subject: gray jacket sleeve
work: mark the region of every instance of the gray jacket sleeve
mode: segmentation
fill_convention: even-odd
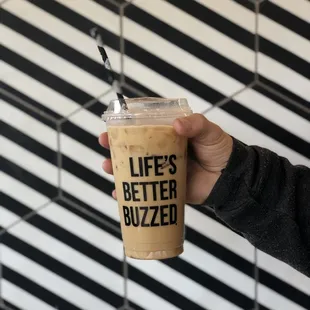
[[[266,149],[256,146],[247,146],[234,138],[233,151],[227,166],[207,199],[206,204],[213,208],[217,216],[234,230],[240,233],[257,248],[281,260],[301,272],[310,277],[310,169],[304,166],[294,166],[286,159]]]

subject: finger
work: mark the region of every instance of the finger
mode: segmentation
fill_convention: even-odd
[[[207,145],[211,144],[216,142],[223,133],[222,129],[215,124],[211,122],[205,117],[201,114],[196,113],[189,116],[181,118],[176,119],[173,124],[175,130],[179,135],[188,137],[197,142]]]
[[[115,199],[117,199],[116,192],[116,190],[113,190],[112,193],[112,197]]]
[[[110,148],[109,143],[108,134],[109,133],[105,132],[101,134],[100,135],[98,140],[100,145],[108,149]]]
[[[113,174],[112,162],[111,159],[107,159],[103,161],[102,166],[103,170],[107,173],[109,174]]]

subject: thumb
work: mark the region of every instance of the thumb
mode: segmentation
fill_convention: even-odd
[[[177,119],[173,122],[173,126],[175,130],[179,135],[191,138],[191,140],[205,145],[209,145],[215,142],[222,136],[223,132],[221,128],[215,124],[211,122],[205,117],[201,114],[196,113],[189,116]]]

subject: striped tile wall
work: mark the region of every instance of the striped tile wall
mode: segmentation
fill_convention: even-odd
[[[134,310],[206,309],[211,310],[310,310],[310,280],[287,265],[254,248],[244,239],[230,230],[206,208],[188,206],[186,210],[186,233],[185,252],[178,258],[162,261],[140,261],[124,258],[117,209],[111,195],[114,179],[100,170],[102,160],[110,154],[98,145],[97,137],[105,128],[100,116],[114,95],[104,75],[99,54],[88,30],[97,25],[102,32],[109,56],[127,97],[142,96],[187,97],[195,112],[201,112],[245,143],[265,146],[288,158],[295,164],[310,165],[310,2],[306,0],[136,0],[128,2],[120,0],[5,0],[1,2],[1,116],[1,165],[0,248],[0,308],[7,310],[107,310],[111,309]]]

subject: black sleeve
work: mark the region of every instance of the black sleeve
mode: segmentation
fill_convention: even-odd
[[[286,159],[266,149],[256,146],[247,146],[234,138],[233,150],[227,166],[207,199],[206,204],[214,208],[216,215],[226,223],[234,230],[240,233],[257,248],[285,262],[306,275],[310,277],[310,169],[304,166],[294,166]]]

